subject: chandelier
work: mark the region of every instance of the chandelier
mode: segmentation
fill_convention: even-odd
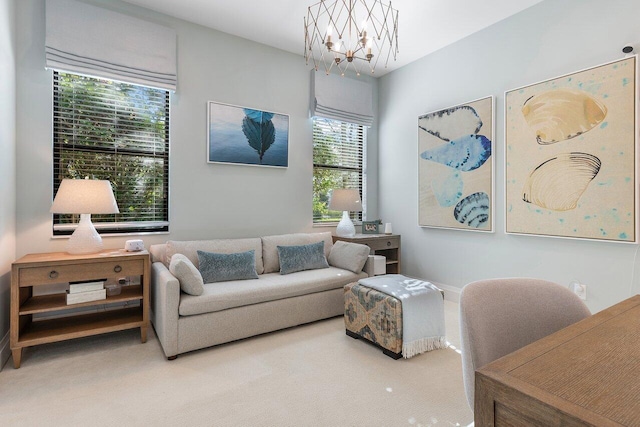
[[[373,74],[380,60],[386,68],[391,57],[395,60],[398,52],[397,34],[398,30],[398,10],[391,8],[391,3],[386,4],[378,0],[322,0],[308,8],[308,14],[304,21],[305,29],[305,57],[307,65],[311,61],[316,71],[323,67],[327,75],[335,65],[343,75],[350,68],[359,76],[361,70],[367,69]]]

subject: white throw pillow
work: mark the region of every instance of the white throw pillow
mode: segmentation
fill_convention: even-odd
[[[204,291],[204,285],[202,276],[198,270],[189,259],[189,258],[182,254],[174,254],[171,259],[169,270],[179,281],[181,290],[188,294],[197,296],[202,294]]]
[[[370,248],[365,245],[337,240],[334,244],[329,254],[328,261],[331,266],[348,270],[357,273],[361,272],[367,260],[370,253]]]

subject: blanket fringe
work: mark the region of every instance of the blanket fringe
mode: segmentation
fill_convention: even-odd
[[[437,349],[443,349],[447,347],[446,340],[447,339],[443,336],[439,337],[434,337],[422,338],[408,343],[403,341],[402,351],[403,357],[406,359],[422,353]]]

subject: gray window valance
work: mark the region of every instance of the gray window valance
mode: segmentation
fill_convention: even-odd
[[[176,48],[176,34],[173,29],[98,7],[72,0],[46,0],[46,66],[49,68],[175,91],[177,83]]]
[[[311,69],[311,116],[327,118],[371,127],[373,120],[373,93],[371,84],[367,82],[315,71]]]

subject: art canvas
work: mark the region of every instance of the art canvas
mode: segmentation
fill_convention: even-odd
[[[512,233],[625,242],[637,241],[636,222],[637,213],[636,180],[636,118],[637,58],[634,56],[506,92],[505,97],[505,156],[506,232]]]
[[[261,166],[284,167],[288,166],[289,115],[213,102],[208,102],[208,162]]]
[[[488,97],[418,116],[418,172],[419,206],[418,218],[420,226],[491,232],[493,231],[493,131],[494,127],[493,112],[493,97]]]

